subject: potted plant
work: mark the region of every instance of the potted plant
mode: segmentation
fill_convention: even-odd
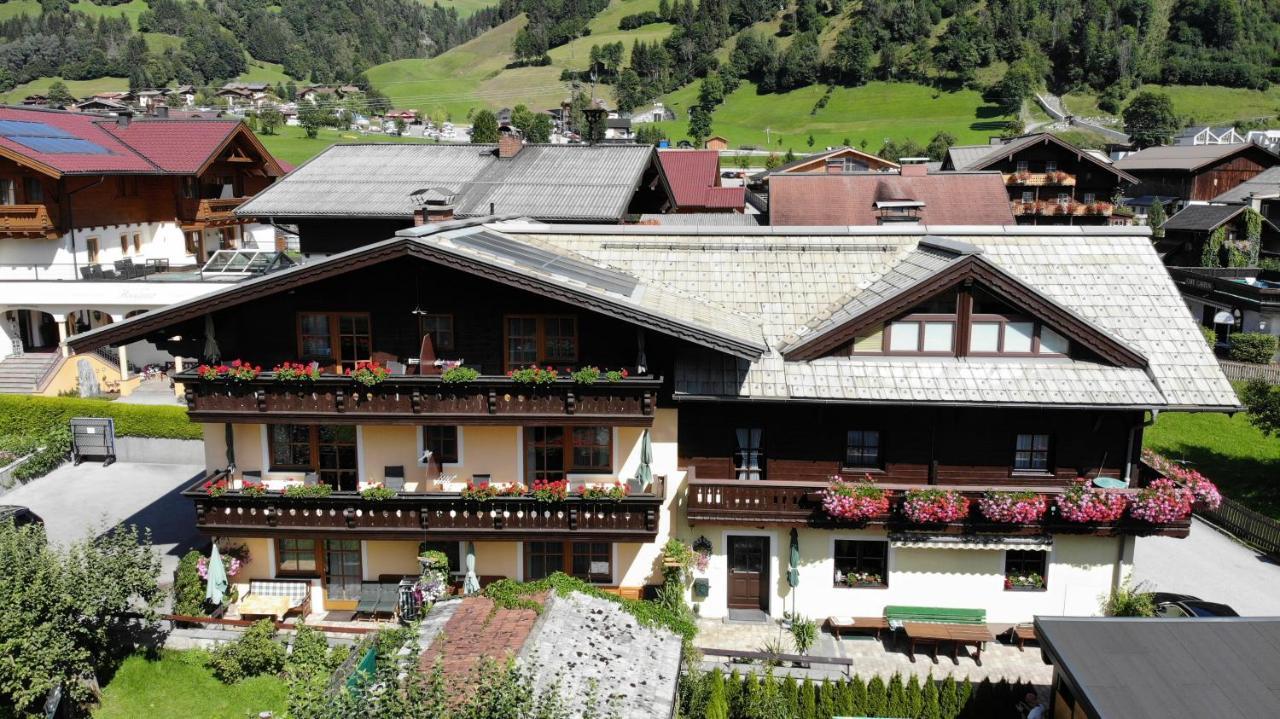
[[[1167,478],[1161,478],[1151,482],[1147,487],[1139,491],[1130,505],[1129,512],[1133,518],[1153,524],[1163,524],[1185,520],[1191,513],[1195,497],[1191,489],[1180,485]]]
[[[553,367],[540,368],[533,365],[526,367],[508,371],[508,376],[513,382],[533,387],[547,386],[553,384],[560,374]]]
[[[989,491],[977,500],[979,510],[985,518],[993,522],[1012,524],[1031,524],[1041,521],[1049,505],[1044,497],[1034,492]]]
[[[284,497],[299,498],[321,498],[330,496],[333,490],[330,485],[322,483],[309,485],[305,484],[297,484],[291,485],[285,488],[282,493]]]
[[[617,383],[629,377],[629,373],[627,369],[624,368],[616,370],[609,370],[604,373],[604,376],[607,381],[611,383]]]
[[[883,578],[880,574],[869,572],[850,572],[846,573],[836,570],[835,575],[835,584],[842,586],[854,588],[877,588],[885,586]]]
[[[560,502],[567,498],[569,489],[568,480],[536,480],[532,486],[528,496],[538,502],[545,503]]]
[[[474,381],[480,376],[480,372],[476,369],[459,365],[448,369],[443,372],[441,376],[442,383],[449,384],[466,384]]]
[[[619,502],[629,494],[629,488],[624,484],[619,482],[611,484],[593,484],[583,485],[577,493],[583,500]]]
[[[425,549],[420,549],[418,560],[424,572],[442,571],[447,576],[449,569],[449,563],[448,556],[443,552],[437,550]]]
[[[1059,516],[1066,521],[1076,523],[1108,523],[1118,521],[1123,515],[1128,503],[1127,497],[1120,492],[1092,487],[1086,478],[1078,478],[1056,501]]]
[[[827,489],[822,492],[822,503],[824,511],[831,517],[853,522],[865,521],[871,517],[888,514],[889,509],[889,500],[887,492],[874,484],[869,475],[865,475],[865,481],[858,483],[845,482],[840,475],[834,475]]]
[[[592,366],[587,366],[572,371],[570,374],[571,379],[577,384],[588,385],[595,384],[601,378],[601,371],[598,367]]]
[[[263,482],[246,481],[242,482],[240,490],[241,494],[252,497],[260,497],[266,494],[267,490]]]
[[[396,490],[386,487],[381,483],[374,483],[361,491],[361,495],[362,499],[370,501],[382,501],[395,498],[399,495]]]
[[[466,486],[462,489],[460,495],[463,500],[483,503],[499,495],[496,487],[491,484],[479,484],[469,481]]]
[[[219,497],[224,495],[229,491],[230,487],[229,482],[225,479],[220,479],[215,481],[211,480],[204,482],[202,487],[208,496],[213,497]]]
[[[1143,450],[1143,460],[1147,465],[1169,478],[1191,490],[1194,498],[1193,508],[1198,509],[1216,510],[1221,504],[1222,496],[1214,483],[1197,471],[1184,466],[1150,450]]]
[[[1042,591],[1045,587],[1045,580],[1040,574],[1033,572],[1025,574],[1018,574],[1006,575],[1004,582],[1004,589],[1011,591]]]
[[[321,374],[320,366],[286,361],[273,368],[273,374],[276,381],[288,384],[304,384],[314,382]]]
[[[928,524],[954,522],[964,519],[969,513],[969,500],[957,491],[932,488],[931,489],[911,490],[907,492],[902,508],[903,513],[910,522],[921,524]]]
[[[383,382],[390,374],[389,370],[381,366],[376,362],[370,362],[361,365],[353,370],[351,369],[346,370],[345,375],[349,377],[353,380],[367,387],[373,387]]]
[[[513,483],[499,487],[498,492],[499,496],[513,498],[523,497],[527,495],[530,490],[525,485],[518,483]]]

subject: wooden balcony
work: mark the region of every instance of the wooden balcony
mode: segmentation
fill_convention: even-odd
[[[249,198],[245,197],[238,198],[200,199],[184,199],[181,206],[182,212],[181,219],[184,224],[210,227],[234,224],[238,222],[233,212]]]
[[[1007,185],[1028,186],[1057,186],[1064,187],[1076,185],[1076,176],[1060,171],[1053,172],[1025,172],[1005,173],[1004,178]]]
[[[182,493],[193,501],[198,529],[205,534],[221,536],[326,537],[421,540],[466,540],[511,541],[560,540],[650,542],[656,539],[664,489],[664,479],[656,476],[650,492],[633,494],[619,501],[594,501],[572,496],[560,502],[544,503],[528,497],[497,498],[482,502],[466,500],[456,493],[400,493],[396,498],[377,501],[367,500],[356,492],[334,492],[326,497],[290,497],[274,492],[252,497],[233,490],[215,498],[203,490],[204,478]],[[209,479],[225,478],[220,472]]]
[[[9,238],[38,238],[55,239],[60,235],[55,220],[57,212],[45,204],[24,204],[20,205],[0,205],[0,237]]]
[[[486,376],[465,384],[446,384],[437,376],[393,376],[371,388],[337,375],[325,376],[305,385],[279,383],[270,372],[248,382],[202,382],[193,371],[175,376],[184,386],[189,417],[195,422],[297,422],[354,424],[365,421],[381,424],[480,424],[652,426],[660,378],[628,378],[621,381],[582,385],[565,378],[540,388],[521,385],[504,376]]]
[[[1190,529],[1190,519],[1168,525],[1154,525],[1126,518],[1117,523],[1093,525],[1067,522],[1057,516],[1053,498],[1063,492],[1061,487],[1037,486],[1014,487],[1008,486],[992,487],[1001,491],[1034,491],[1048,499],[1050,507],[1043,520],[1037,524],[1017,525],[995,524],[982,517],[975,504],[987,488],[960,486],[876,483],[890,494],[890,514],[861,523],[849,523],[829,517],[822,509],[821,492],[828,486],[826,482],[754,481],[727,479],[707,479],[689,478],[686,500],[687,517],[690,525],[709,523],[752,526],[790,526],[836,529],[840,528],[883,527],[893,531],[925,530],[940,534],[975,534],[980,533],[1021,534],[1064,533],[1109,536],[1128,534],[1186,537]],[[907,490],[926,488],[960,490],[971,502],[971,515],[963,522],[925,526],[911,523],[901,516],[899,509]]]

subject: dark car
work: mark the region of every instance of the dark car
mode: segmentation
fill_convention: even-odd
[[[0,523],[7,521],[13,521],[16,527],[34,523],[43,524],[43,519],[26,507],[13,505],[0,505]]]
[[[1152,599],[1156,606],[1156,616],[1163,617],[1183,618],[1188,617],[1230,617],[1239,616],[1235,610],[1224,604],[1205,601],[1191,595],[1161,592],[1152,593]]]

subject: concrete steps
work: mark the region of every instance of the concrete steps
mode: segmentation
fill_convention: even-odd
[[[57,352],[51,353],[29,353],[14,357],[8,357],[0,361],[0,394],[30,394],[35,391],[37,385],[47,372],[61,357]]]

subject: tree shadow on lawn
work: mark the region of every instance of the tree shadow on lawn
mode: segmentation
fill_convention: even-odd
[[[1280,460],[1266,460],[1225,454],[1204,446],[1181,442],[1164,448],[1161,454],[1175,461],[1185,460],[1188,467],[1198,471],[1217,484],[1225,495],[1271,517],[1280,518]]]

